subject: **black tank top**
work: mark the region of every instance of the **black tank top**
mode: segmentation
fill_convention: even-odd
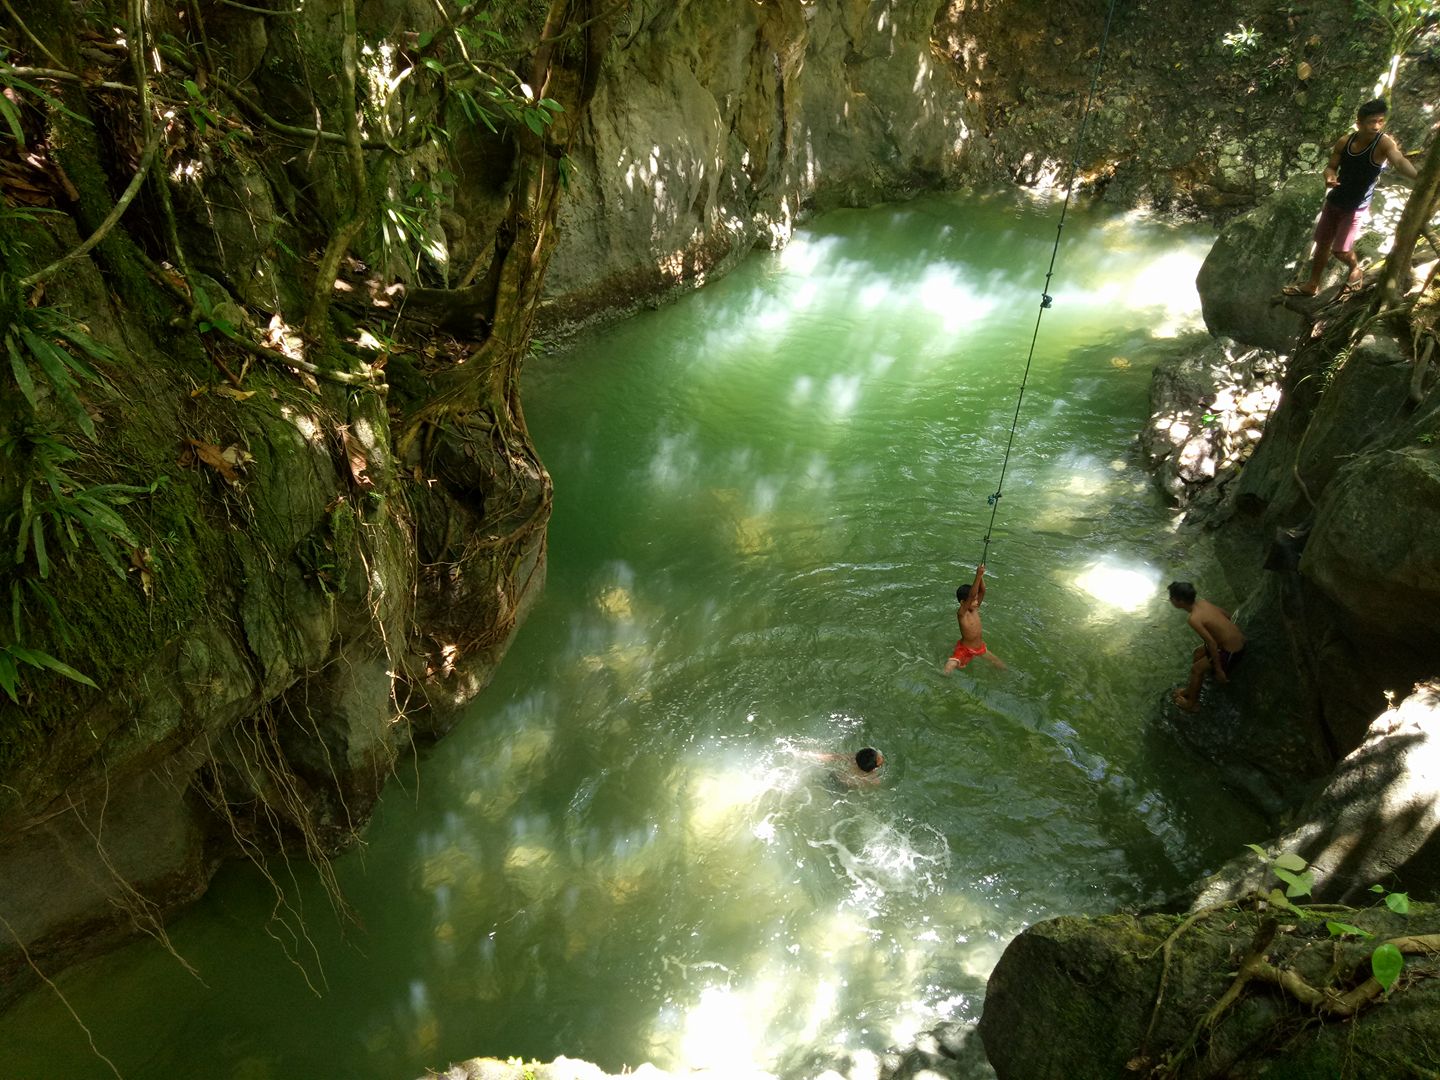
[[[1373,151],[1381,135],[1377,134],[1368,147],[1358,152],[1353,150],[1355,140],[1360,133],[1356,132],[1350,136],[1343,151],[1338,172],[1338,185],[1330,190],[1326,199],[1339,210],[1357,211],[1368,207],[1377,180],[1385,164],[1375,165],[1372,159]]]

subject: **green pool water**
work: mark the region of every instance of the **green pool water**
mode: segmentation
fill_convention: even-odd
[[[1172,577],[1198,577],[1134,450],[1157,348],[1198,321],[1193,279],[1210,239],[1200,230],[1070,211],[990,545],[985,637],[1008,671],[977,663],[947,679],[939,671],[956,638],[954,590],[979,560],[1055,233],[1058,205],[970,194],[829,215],[702,291],[532,362],[525,381],[527,417],[557,487],[547,586],[490,688],[451,737],[400,767],[360,849],[335,866],[356,921],[340,921],[305,868],[280,876],[293,908],[274,921],[275,892],[248,866],[231,866],[170,934],[203,983],[147,942],[67,973],[56,982],[125,1080],[202,1076],[219,1080],[406,1080],[465,1056],[585,1057],[607,1067],[766,1069],[804,1076],[828,1053],[898,1044],[943,1020],[978,1018],[987,975],[1011,936],[1039,918],[1155,902],[1262,835],[1260,824],[1164,734],[1158,700],[1185,673],[1191,641],[1162,589]],[[53,1080],[111,1075],[68,1012],[43,989],[0,1018],[0,1079]],[[887,755],[882,783],[870,790],[840,786],[812,756],[869,744]]]

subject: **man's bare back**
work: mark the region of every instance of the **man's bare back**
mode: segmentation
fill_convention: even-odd
[[[1172,605],[1188,612],[1188,624],[1202,640],[1202,645],[1194,650],[1189,680],[1186,687],[1173,690],[1172,698],[1179,707],[1188,712],[1198,711],[1200,690],[1207,675],[1213,675],[1218,682],[1228,683],[1230,670],[1239,659],[1246,642],[1245,636],[1226,611],[1206,599],[1197,596],[1193,585],[1188,582],[1173,582],[1169,587],[1169,597]]]
[[[1189,616],[1188,623],[1207,643],[1213,640],[1221,650],[1233,654],[1243,649],[1245,642],[1244,634],[1233,622],[1228,613],[1210,601],[1197,597]]]

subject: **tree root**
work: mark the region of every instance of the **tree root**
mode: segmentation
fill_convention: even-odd
[[[27,964],[55,995],[66,1009],[85,1035],[93,1053],[107,1065],[117,1080],[124,1080],[122,1075],[113,1061],[100,1050],[96,1044],[93,1035],[69,1001],[56,985],[38,966],[16,931],[4,916],[0,914],[0,923],[15,942]]]
[[[118,222],[138,194],[152,166],[161,141],[162,130],[157,128],[152,132],[143,152],[135,175],[110,212],[90,236],[77,247],[54,262],[18,281],[19,289],[27,289],[48,277],[69,261],[84,256],[98,245]]]
[[[1162,969],[1155,1001],[1140,1051],[1142,1057],[1148,1056],[1148,1045],[1158,1019],[1168,982],[1173,946],[1177,939],[1198,922],[1234,905],[1235,901],[1227,901],[1220,904],[1210,906],[1194,912],[1181,923],[1177,927],[1166,939],[1162,946],[1144,958],[1147,962],[1153,959],[1157,953],[1163,953]]]
[[[1386,990],[1372,975],[1347,991],[1339,992],[1333,986],[1315,987],[1294,969],[1275,966],[1266,955],[1278,931],[1278,922],[1268,917],[1261,924],[1231,984],[1193,1029],[1184,1043],[1157,1066],[1153,1074],[1156,1078],[1174,1078],[1204,1036],[1218,1026],[1230,1010],[1237,1005],[1250,985],[1258,982],[1274,986],[1323,1020],[1327,1018],[1353,1019]],[[1395,937],[1375,944],[1391,944],[1405,955],[1440,956],[1440,934]],[[1196,918],[1219,909],[1208,909],[1196,914],[1167,939],[1165,949]],[[1349,965],[1346,977],[1352,978],[1365,959]],[[1159,1006],[1159,997],[1146,1036],[1147,1043],[1153,1029]],[[1149,1059],[1143,1043],[1139,1061]]]

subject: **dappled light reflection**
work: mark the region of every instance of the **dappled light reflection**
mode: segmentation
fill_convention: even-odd
[[[1185,230],[1104,231],[1080,212],[1062,253],[1064,292],[1046,317],[997,519],[984,635],[1009,667],[939,674],[956,638],[954,586],[974,572],[1054,232],[1053,206],[1001,197],[935,198],[821,218],[783,252],[749,261],[708,290],[580,341],[576,354],[526,363],[525,416],[556,487],[546,583],[486,692],[448,737],[398,768],[359,857],[336,862],[364,929],[307,917],[332,991],[318,1002],[278,950],[233,926],[264,924],[275,901],[267,883],[234,872],[198,930],[176,925],[177,949],[204,961],[205,987],[154,973],[174,960],[157,955],[138,978],[120,961],[64,988],[106,1047],[144,1030],[123,1073],[132,1080],[181,1075],[226,1032],[216,1070],[226,1075],[404,1077],[479,1053],[583,1056],[614,1072],[641,1066],[815,1077],[840,1053],[876,1055],[945,1020],[974,1023],[998,953],[1021,927],[1050,916],[1157,903],[1261,833],[1211,776],[1149,750],[1145,721],[1194,636],[1159,603],[1174,541],[1167,512],[1134,455],[1156,329],[1193,291],[1175,262],[1201,242]],[[30,1074],[93,1076],[93,1060],[62,1073],[45,1056],[75,1043],[73,1019],[48,1002],[53,1022],[0,1025],[8,1062],[21,1042]],[[850,787],[825,755],[869,745],[888,758],[878,785]],[[632,162],[634,183],[668,200],[684,187],[646,147]],[[325,448],[327,436],[304,411],[290,413],[298,449]],[[306,894],[306,914],[326,910],[318,889]],[[168,1045],[179,1029],[204,1039]]]
[[[1139,563],[1126,563],[1109,556],[1087,566],[1074,576],[1071,585],[1105,608],[1124,613],[1133,613],[1143,610],[1159,594],[1161,571],[1151,566]]]

